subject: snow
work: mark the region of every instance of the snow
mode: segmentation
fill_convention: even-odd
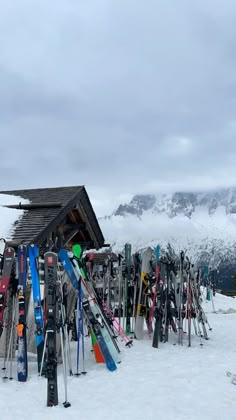
[[[130,238],[134,241],[138,241],[142,239],[149,240],[157,239],[166,240],[177,237],[201,240],[207,237],[218,239],[224,238],[228,240],[235,240],[236,234],[236,214],[225,214],[225,209],[219,206],[214,215],[208,215],[203,209],[198,208],[190,218],[183,215],[178,215],[172,218],[165,214],[153,214],[147,211],[139,218],[133,215],[121,216],[113,216],[110,218],[103,218],[99,219],[99,223],[108,241],[114,241],[118,236],[123,242],[126,237]]]
[[[187,347],[187,338],[182,346],[174,345],[177,339],[174,333],[170,333],[171,341],[162,345],[157,349],[153,349],[147,334],[142,342],[136,340],[131,348],[127,348],[120,342],[122,361],[116,372],[111,373],[103,365],[95,363],[91,348],[90,340],[86,337],[86,365],[87,375],[76,377],[68,377],[68,399],[71,403],[71,407],[66,409],[61,405],[64,400],[62,366],[58,366],[59,382],[59,406],[51,408],[46,407],[46,379],[37,377],[37,368],[36,359],[29,364],[29,380],[25,383],[19,383],[15,380],[9,381],[0,381],[1,409],[1,420],[24,420],[30,418],[37,420],[64,420],[65,418],[85,420],[132,420],[157,420],[200,420],[236,420],[236,386],[231,383],[232,379],[226,375],[227,370],[236,374],[236,312],[236,299],[217,294],[214,300],[215,309],[217,313],[213,313],[213,307],[211,302],[204,302],[203,306],[207,314],[209,322],[213,329],[209,334],[211,338],[200,347],[199,337],[192,336],[192,348]],[[74,367],[76,356],[76,343],[71,342]]]
[[[0,238],[11,239],[11,230],[15,221],[19,220],[22,216],[23,214],[23,210],[11,209],[2,206],[7,205],[23,203],[28,203],[29,201],[17,196],[15,196],[4,194],[0,194]]]
[[[183,215],[178,215],[170,219],[167,213],[159,214],[153,214],[151,210],[146,212],[139,218],[133,215],[119,216],[113,216],[109,218],[103,218],[99,219],[99,223],[107,243],[110,243],[114,251],[120,252],[123,248],[125,242],[130,242],[134,251],[151,246],[155,247],[158,242],[164,249],[169,242],[178,254],[183,249],[187,252],[189,257],[196,261],[198,256],[203,250],[211,254],[213,248],[216,254],[221,255],[223,249],[227,255],[232,254],[233,259],[235,257],[236,219],[236,214],[226,214],[224,206],[219,206],[213,215],[209,215],[205,208],[197,208],[190,218]]]

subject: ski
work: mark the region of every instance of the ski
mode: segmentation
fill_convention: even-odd
[[[152,255],[152,250],[149,246],[144,252],[142,259],[141,277],[140,282],[138,301],[136,318],[135,323],[135,335],[136,339],[143,339],[144,333],[144,321],[146,314],[147,307],[146,306],[145,297],[144,292],[147,287],[148,283],[148,279],[150,268],[150,263]]]
[[[85,358],[84,337],[84,324],[83,307],[82,296],[81,280],[79,280],[78,290],[77,311],[77,372],[76,374],[77,376],[81,374],[86,374],[85,367]],[[83,369],[80,373],[79,371],[80,353],[80,341],[81,339],[82,349],[82,355]]]
[[[125,306],[124,310],[125,314],[124,315],[126,318],[126,334],[129,335],[131,331],[131,317],[132,313],[131,294],[131,246],[128,242],[125,245],[125,268],[126,266],[125,273],[125,289],[124,287],[125,293]]]
[[[44,330],[43,319],[43,314],[41,302],[40,283],[38,267],[38,262],[39,252],[38,248],[35,244],[31,244],[28,248],[28,252],[30,267],[33,293],[34,311],[35,324],[36,328],[35,332],[37,352],[38,370],[40,373],[42,360],[44,344],[44,333],[43,328]]]
[[[154,314],[156,319],[155,324],[153,336],[152,346],[155,348],[158,348],[158,344],[159,324],[159,308],[157,303],[159,286],[160,280],[160,247],[161,246],[157,245],[155,250],[156,262],[155,277],[155,281],[153,297],[152,305],[150,313],[149,324],[149,333],[151,336],[151,330]]]
[[[46,361],[47,391],[47,406],[53,406],[58,405],[58,397],[57,374],[57,359],[56,340],[57,299],[57,254],[52,252],[48,252],[44,254],[45,263],[44,268],[45,272],[46,306],[46,324],[45,333],[46,355]]]
[[[0,241],[0,274],[2,273],[3,265],[4,255],[4,251],[6,246],[6,242],[4,238],[1,238]]]
[[[27,329],[26,324],[26,292],[27,270],[27,247],[24,245],[20,245],[18,248],[18,286],[17,290],[18,306],[18,311],[19,315],[17,328],[18,342],[17,367],[17,373],[18,381],[23,382],[27,380],[28,373],[27,356],[27,337],[26,333]]]
[[[2,277],[0,281],[0,337],[1,337],[3,330],[4,324],[3,326],[5,307],[6,307],[7,295],[7,291],[9,287],[11,276],[12,269],[14,264],[15,252],[13,248],[9,247],[7,247],[4,252],[3,257],[3,264]]]

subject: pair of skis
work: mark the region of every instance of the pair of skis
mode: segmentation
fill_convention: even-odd
[[[65,392],[65,400],[63,404],[66,409],[71,406],[67,399],[67,374],[66,359],[67,355],[64,348],[65,325],[64,312],[62,306],[61,285],[58,279],[58,257],[56,253],[52,252],[48,252],[44,254],[45,287],[44,300],[45,323],[43,339],[43,343],[40,339],[39,346],[38,358],[41,376],[44,369],[47,380],[47,406],[51,407],[58,405],[57,359],[57,333],[60,333],[61,348],[63,364],[63,369]],[[39,332],[39,336],[41,339],[41,324],[43,328],[41,321],[41,317],[42,311],[40,314],[41,305],[39,305],[40,299],[40,290],[35,288],[34,295],[35,306],[34,310],[37,317]],[[34,253],[34,259],[37,254]]]
[[[4,240],[1,240],[0,259],[2,276],[0,282],[0,338],[2,334],[4,326],[4,316],[6,305],[7,299],[7,295],[11,280],[12,272],[15,260],[15,252],[13,248],[9,247],[5,248],[5,244]]]
[[[59,258],[62,263],[67,274],[73,286],[77,289],[80,281],[83,298],[83,306],[84,312],[90,326],[94,346],[94,350],[97,354],[98,359],[103,358],[109,371],[113,371],[117,369],[116,363],[120,363],[120,356],[112,340],[103,316],[94,296],[87,283],[86,275],[80,262],[80,249],[75,247],[73,248],[74,254],[68,253],[64,248],[59,251]]]
[[[27,381],[28,373],[27,348],[27,335],[26,312],[26,293],[27,271],[27,247],[21,244],[18,248],[18,286],[17,291],[18,307],[18,311],[19,315],[17,327],[18,344],[17,363],[17,371],[18,381],[23,382]]]
[[[17,366],[17,372],[18,380],[22,382],[26,381],[28,372],[27,367],[27,353],[26,330],[26,309],[25,298],[26,290],[27,268],[27,248],[22,244],[18,249],[17,264],[18,262],[18,285],[17,290],[18,310],[19,316],[17,326],[18,345]],[[6,247],[5,241],[1,238],[0,243],[0,261],[2,277],[0,281],[0,337],[3,331],[6,305],[12,279],[12,275],[15,267],[15,253],[14,249],[10,247]],[[14,320],[12,320],[12,324],[10,328],[10,338],[8,343],[9,347],[12,346]]]
[[[14,291],[15,269],[15,253],[13,248],[7,247],[4,239],[1,239],[0,244],[0,257],[1,269],[0,292],[0,337],[2,336],[4,328],[7,326],[6,334],[5,339],[5,352],[4,365],[3,369],[5,373],[4,379],[12,379],[12,366],[13,348],[14,336],[15,316]],[[8,369],[10,363],[10,376],[8,376]]]
[[[57,273],[58,259],[57,254],[50,252],[44,254],[45,291],[44,296],[45,326],[44,324],[40,288],[40,283],[38,265],[39,250],[37,246],[33,244],[29,246],[28,252],[32,282],[34,309],[34,313],[36,329],[35,333],[36,339],[38,370],[41,376],[44,373],[47,379],[47,406],[53,406],[58,405],[57,363],[57,357],[56,338],[58,323],[58,286]],[[67,389],[66,391],[66,401],[63,403],[64,407],[69,407],[70,404],[67,400]]]

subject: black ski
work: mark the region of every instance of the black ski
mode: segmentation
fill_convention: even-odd
[[[46,291],[45,295],[46,299],[46,334],[45,338],[46,344],[46,364],[47,388],[47,406],[53,406],[58,405],[58,398],[57,375],[57,361],[56,340],[57,322],[56,324],[57,314],[57,298],[56,300],[57,292],[56,294],[57,286],[57,255],[52,252],[48,252],[44,254],[45,262],[45,285]]]

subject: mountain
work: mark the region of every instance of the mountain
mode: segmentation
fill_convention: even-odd
[[[171,218],[181,214],[190,218],[196,210],[203,207],[207,212],[210,215],[214,214],[219,207],[224,207],[226,214],[236,214],[236,188],[232,188],[223,190],[204,193],[181,192],[177,192],[173,194],[161,194],[156,196],[152,194],[138,194],[133,197],[129,204],[121,204],[114,213],[115,216],[125,216],[129,214],[139,216],[143,215],[146,211],[150,211],[154,214],[166,214]]]
[[[207,264],[217,270],[222,266],[236,267],[236,187],[204,192],[176,192],[172,194],[136,194],[129,203],[122,203],[111,215],[100,218],[99,222],[106,239],[110,243],[114,250],[122,250],[125,242],[131,242],[134,251],[149,246],[155,246],[158,242],[164,250],[169,243],[178,254],[183,248],[193,261],[203,264]]]

